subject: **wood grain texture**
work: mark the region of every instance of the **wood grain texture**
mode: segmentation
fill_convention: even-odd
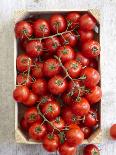
[[[14,85],[14,79],[13,67],[14,69],[13,60],[14,55],[13,52],[13,21],[14,11],[18,9],[33,9],[37,10],[42,9],[63,9],[69,8],[78,10],[82,8],[88,9],[97,8],[101,9],[101,32],[102,40],[101,38],[102,49],[101,54],[102,52],[102,64],[101,68],[102,74],[102,88],[103,92],[102,115],[103,140],[103,144],[100,147],[102,148],[101,155],[116,155],[116,142],[112,141],[109,137],[108,130],[112,123],[116,123],[116,82],[116,50],[115,52],[116,46],[116,12],[116,1],[114,0],[84,0],[69,0],[65,1],[61,0],[1,0],[0,3],[0,62],[0,119],[0,155],[52,155],[44,151],[40,145],[26,145],[16,144],[14,138],[14,102],[12,98],[12,92]]]

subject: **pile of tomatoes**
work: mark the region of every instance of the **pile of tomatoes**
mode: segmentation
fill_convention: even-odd
[[[58,150],[61,155],[74,155],[76,152],[76,147],[84,141],[82,140],[89,138],[90,136],[99,125],[99,111],[98,106],[102,95],[101,88],[99,87],[100,77],[98,69],[98,57],[100,54],[100,47],[99,43],[95,38],[96,34],[95,29],[97,22],[92,15],[88,13],[80,14],[77,12],[71,12],[64,14],[52,14],[49,19],[41,18],[33,18],[20,21],[15,25],[15,32],[19,50],[23,51],[23,54],[19,54],[16,59],[17,75],[16,81],[17,85],[13,93],[14,99],[20,104],[22,104],[27,107],[23,117],[20,123],[20,127],[27,133],[29,138],[38,142],[42,142],[44,149],[50,152],[53,152]]]

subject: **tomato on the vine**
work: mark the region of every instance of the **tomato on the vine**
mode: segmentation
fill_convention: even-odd
[[[62,99],[65,104],[70,106],[70,104],[71,106],[73,102],[73,98],[70,93],[69,91],[68,93],[64,93],[62,96]]]
[[[34,64],[34,65],[31,70],[31,72],[32,76],[38,79],[38,78],[42,78],[44,76],[43,69],[43,63],[41,62],[37,62],[35,63]]]
[[[110,135],[115,141],[116,139],[116,124],[113,124],[110,129]]]
[[[80,38],[79,36],[80,40],[80,41],[85,42],[89,40],[92,40],[94,37],[94,32],[92,31],[84,31],[80,29],[78,31]]]
[[[27,131],[28,131],[28,129],[29,127],[27,122],[23,117],[20,122],[20,126],[22,130]]]
[[[81,130],[84,134],[84,139],[88,139],[90,136],[92,132],[92,129],[89,127],[85,126],[81,126]]]
[[[93,144],[88,144],[90,145],[85,146],[84,151],[84,155],[100,155],[100,152],[97,146]]]
[[[95,59],[90,59],[89,66],[90,67],[95,68],[97,71],[98,67],[98,61]]]

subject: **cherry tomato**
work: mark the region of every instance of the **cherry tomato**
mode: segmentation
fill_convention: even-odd
[[[42,141],[44,137],[46,134],[46,126],[43,124],[42,126],[40,123],[36,122],[37,123],[32,124],[30,128],[29,129],[29,137],[34,140],[38,141]]]
[[[16,87],[14,91],[13,90],[13,95],[14,99],[18,102],[24,102],[26,99],[27,101],[27,99],[29,96],[29,90],[27,86],[21,86],[23,85]]]
[[[41,78],[44,76],[43,69],[43,63],[41,62],[37,62],[33,65],[36,65],[32,68],[32,72],[31,72],[33,77],[38,78],[36,79]]]
[[[97,41],[93,40],[91,40],[84,42],[82,45],[82,51],[83,55],[84,55],[89,58],[96,58],[99,54],[100,56],[100,45]]]
[[[86,13],[87,14],[82,15],[80,18],[79,23],[80,29],[84,30],[89,31],[94,29],[96,25],[96,20],[90,15]]]
[[[94,104],[100,101],[100,100],[102,96],[102,92],[100,87],[99,86],[95,86],[94,88],[90,90],[90,93],[86,94],[86,96],[87,100],[91,103],[89,104]]]
[[[92,129],[88,127],[84,126],[83,127],[82,125],[81,130],[84,134],[84,139],[88,139],[90,136],[92,132]]]
[[[32,64],[32,62],[31,58],[24,54],[22,54],[18,56],[16,60],[16,62],[17,70],[21,72],[26,71],[28,70],[29,66],[33,65]]]
[[[59,139],[58,135],[54,134],[48,134],[44,137],[43,142],[43,146],[46,151],[50,152],[54,152],[58,150],[59,145],[60,141],[59,143]]]
[[[50,19],[50,27],[52,32],[54,33],[58,33],[62,32],[66,30],[66,21],[64,17],[62,15],[58,14],[55,14],[51,16]]]
[[[58,75],[55,76],[49,80],[48,85],[49,90],[52,94],[56,95],[61,94],[66,90],[67,86],[67,82],[62,76]]]
[[[82,68],[80,63],[75,60],[71,60],[67,61],[64,65],[64,66],[67,70],[69,74],[72,78],[74,78],[78,77],[80,73]]]
[[[60,104],[58,102],[54,101],[50,101],[46,103],[45,103],[42,108],[42,112],[45,116],[47,119],[52,120],[59,116],[60,112]]]
[[[36,80],[32,85],[32,90],[35,94],[39,95],[43,95],[47,93],[47,82],[45,80],[40,78],[41,79]]]
[[[26,51],[29,56],[33,58],[38,56],[42,55],[43,51],[41,50],[43,50],[43,46],[41,42],[36,40],[35,40],[28,42],[26,45]]]
[[[22,118],[20,122],[21,129],[25,131],[27,131],[29,127],[28,124],[24,118]]]
[[[68,62],[66,61],[74,59],[75,54],[73,48],[69,47],[71,46],[66,45],[64,46],[59,47],[58,51],[57,52],[58,57],[60,57],[63,63],[64,62]]]
[[[82,99],[81,97],[78,101],[74,101],[73,103],[72,110],[75,115],[79,116],[83,116],[87,114],[88,114],[89,110],[90,110],[90,106],[88,101],[83,97]]]
[[[93,154],[97,155],[101,155],[100,154],[99,150],[97,146],[93,144],[88,144],[90,145],[85,146],[84,151],[84,155],[95,155]]]
[[[84,42],[90,40],[92,40],[94,37],[94,32],[92,31],[84,31],[80,29],[79,28],[78,32],[80,36],[80,41]]]
[[[110,136],[114,139],[116,140],[116,124],[113,124],[110,129]]]
[[[50,28],[48,22],[44,19],[38,19],[34,22],[33,26],[34,34],[36,37],[44,37],[49,36],[50,32]]]
[[[69,93],[65,93],[62,95],[62,99],[65,104],[70,106],[71,104],[72,106],[73,100],[73,99],[70,93],[69,91]]]
[[[31,26],[28,22],[24,21],[22,21],[18,22],[15,26],[15,32],[16,38],[21,39],[29,37],[33,34],[33,30]]]
[[[96,69],[95,71],[95,69],[90,67],[86,67],[86,68],[82,70],[81,75],[82,82],[83,82],[86,87],[91,88],[95,87],[99,82],[100,80],[100,75]]]
[[[25,51],[26,49],[26,44],[30,41],[27,39],[22,39],[23,40],[20,40],[18,45],[20,46],[18,47]]]
[[[90,59],[89,66],[90,67],[95,68],[97,71],[98,67],[98,61],[95,59]]]

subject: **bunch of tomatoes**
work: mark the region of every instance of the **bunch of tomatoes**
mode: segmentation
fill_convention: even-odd
[[[20,104],[22,104],[27,107],[23,117],[20,123],[20,127],[27,133],[30,139],[38,142],[42,142],[44,149],[50,152],[58,151],[62,155],[75,155],[77,146],[83,142],[83,140],[89,138],[92,133],[99,125],[100,120],[98,107],[102,94],[100,86],[99,88],[100,76],[98,69],[98,57],[100,54],[100,44],[95,38],[96,34],[95,29],[97,22],[92,15],[88,13],[80,14],[77,12],[71,12],[64,14],[52,14],[49,19],[39,18],[33,18],[20,21],[15,25],[15,33],[17,40],[19,50],[23,51],[23,54],[19,54],[16,59],[17,75],[16,81],[17,85],[13,93],[14,99]],[[91,155],[85,152],[85,155]]]

